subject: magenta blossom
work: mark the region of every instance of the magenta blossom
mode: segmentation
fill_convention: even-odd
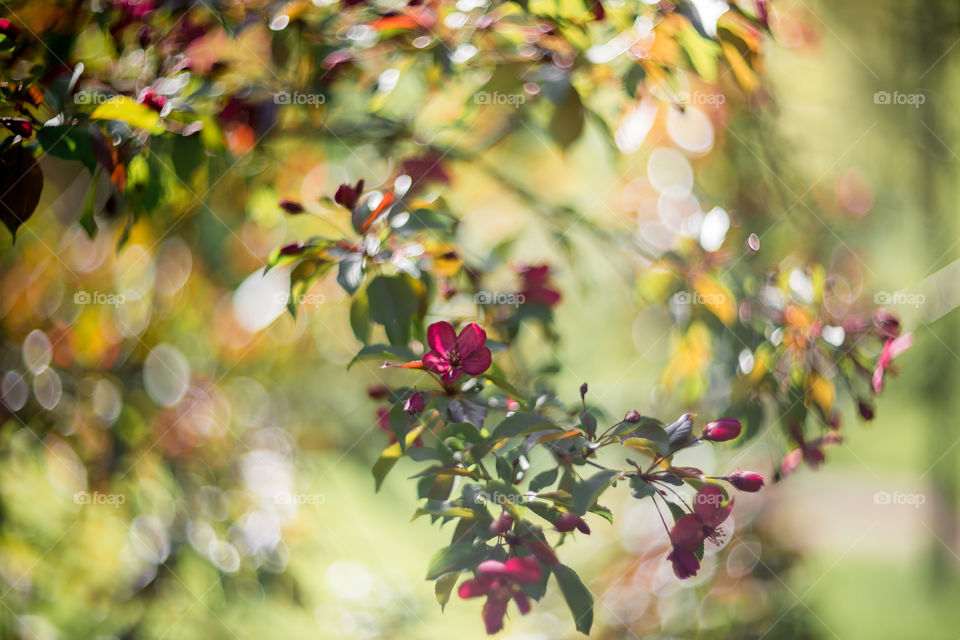
[[[425,368],[440,375],[444,383],[454,383],[464,372],[470,375],[480,375],[490,367],[492,360],[491,351],[484,346],[486,341],[486,333],[478,324],[470,323],[457,335],[453,326],[447,322],[438,322],[429,326],[427,333],[427,340],[431,349],[423,357],[422,361]]]
[[[706,539],[717,544],[721,543],[724,533],[720,525],[729,517],[733,504],[733,499],[725,503],[723,491],[715,485],[706,485],[698,491],[693,500],[693,512],[679,517],[670,532],[670,536],[673,547],[667,558],[672,562],[675,574],[682,580],[695,575],[699,568],[699,562],[695,553]]]
[[[525,615],[531,608],[528,596],[516,584],[532,584],[540,580],[542,573],[539,563],[532,557],[515,557],[503,562],[495,560],[488,560],[480,564],[476,571],[477,577],[463,582],[458,589],[458,595],[464,599],[482,596],[487,596],[482,613],[487,633],[491,635],[500,631],[503,627],[503,621],[510,598],[514,599],[521,613]]]
[[[701,438],[704,440],[715,442],[722,442],[731,440],[739,436],[742,429],[740,421],[734,418],[721,418],[717,420],[709,423],[704,427]]]
[[[880,357],[873,373],[872,382],[873,390],[878,393],[882,390],[884,377],[886,371],[891,365],[893,359],[901,354],[911,347],[913,342],[913,337],[910,332],[899,337],[887,339],[882,350]]]
[[[556,306],[561,298],[561,294],[550,286],[549,280],[550,276],[550,267],[546,265],[524,266],[520,271],[522,282],[522,288],[520,293],[524,296],[524,302],[536,304],[549,308]]]
[[[341,184],[335,195],[335,202],[349,209],[353,209],[363,191],[364,185],[364,180],[360,179],[357,183],[355,187],[348,184]]]

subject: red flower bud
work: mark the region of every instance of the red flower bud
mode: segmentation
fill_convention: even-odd
[[[495,520],[491,524],[489,528],[491,534],[498,535],[502,535],[507,533],[513,525],[514,520],[512,516],[505,512],[504,512]]]
[[[412,415],[418,413],[424,409],[426,404],[425,395],[420,391],[415,392],[406,399],[403,410]]]
[[[736,471],[725,479],[740,491],[751,492],[757,492],[763,487],[764,481],[764,476],[758,473],[747,471]]]
[[[286,199],[282,199],[278,204],[280,208],[281,208],[289,214],[293,215],[302,213],[304,211],[304,207],[298,202]]]
[[[626,415],[624,419],[625,422],[633,424],[640,422],[642,417],[640,413],[635,410],[630,410]]]
[[[864,419],[869,421],[874,418],[874,410],[872,406],[863,400],[858,400],[858,409],[860,414]]]
[[[558,517],[554,522],[556,530],[560,532],[568,532],[573,531],[576,527],[580,518],[576,513],[565,513]]]
[[[873,322],[879,336],[884,339],[890,339],[898,337],[901,331],[899,319],[893,313],[886,309],[879,309],[874,313]]]
[[[33,132],[33,127],[30,121],[24,118],[0,118],[0,122],[13,133],[22,137],[27,138],[31,136]]]
[[[349,209],[353,209],[356,205],[359,198],[363,191],[364,180],[360,179],[354,188],[348,184],[341,184],[335,195],[335,202]]]
[[[701,438],[704,440],[715,442],[722,442],[732,440],[740,435],[742,428],[740,421],[734,418],[721,418],[717,420],[709,423],[704,427]]]
[[[282,255],[297,255],[303,252],[306,246],[301,242],[297,241],[286,245],[282,247],[278,252]]]
[[[367,389],[368,396],[372,399],[379,400],[387,397],[390,393],[390,389],[386,386],[382,384],[371,384]]]

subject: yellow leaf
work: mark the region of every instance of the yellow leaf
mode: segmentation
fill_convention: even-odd
[[[163,129],[160,125],[160,114],[145,105],[137,103],[133,98],[125,96],[117,96],[98,106],[91,115],[91,119],[110,120],[122,121],[135,128],[147,129],[155,133],[163,132]]]
[[[721,46],[731,68],[740,85],[747,93],[751,93],[756,89],[759,84],[759,80],[754,72],[735,46],[727,42],[721,42]]]
[[[811,400],[820,408],[824,415],[829,415],[832,411],[835,399],[835,388],[832,382],[816,373],[812,373],[809,378],[808,397]]]

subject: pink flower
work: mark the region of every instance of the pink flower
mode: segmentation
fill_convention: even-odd
[[[491,635],[500,631],[503,627],[503,621],[510,598],[514,599],[523,616],[531,610],[528,596],[516,584],[531,584],[540,580],[542,573],[539,563],[532,557],[515,557],[503,562],[495,560],[488,560],[477,566],[477,577],[463,582],[458,589],[458,596],[465,599],[483,596],[487,597],[482,613],[487,633]]]
[[[736,488],[741,491],[750,492],[757,492],[763,487],[764,481],[764,476],[758,473],[747,471],[737,471],[726,477],[726,480],[732,484]]]
[[[910,333],[894,338],[888,338],[884,345],[879,359],[873,373],[872,384],[874,390],[877,394],[882,390],[885,372],[891,365],[893,359],[901,354],[911,347],[913,343],[913,335]]]
[[[422,361],[425,368],[440,375],[442,380],[447,383],[454,382],[465,372],[469,375],[480,375],[490,367],[492,360],[491,351],[484,346],[486,341],[486,333],[478,324],[470,323],[457,335],[452,325],[447,322],[437,322],[428,327],[427,340],[431,350],[424,355]]]
[[[535,266],[526,266],[521,269],[520,274],[522,281],[521,293],[524,297],[524,302],[535,304],[550,308],[558,304],[561,298],[561,294],[549,286],[550,269],[549,265],[539,265]]]
[[[694,553],[706,539],[719,544],[724,535],[721,525],[729,516],[733,505],[733,499],[725,504],[722,490],[714,485],[706,485],[698,491],[693,500],[693,512],[679,517],[670,532],[670,536],[673,547],[668,557],[678,578],[683,579],[693,576],[699,568],[699,562]]]
[[[731,440],[739,436],[742,426],[739,420],[732,418],[721,418],[707,424],[704,428],[701,436],[703,440],[715,442],[722,442]]]
[[[828,433],[821,437],[809,442],[804,441],[802,435],[794,435],[794,439],[799,443],[799,447],[789,452],[783,459],[781,463],[781,473],[785,476],[794,472],[802,461],[806,461],[811,467],[816,468],[825,460],[823,447],[842,443],[842,436],[836,433]]]

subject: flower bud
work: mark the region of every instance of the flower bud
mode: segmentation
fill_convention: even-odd
[[[878,309],[875,313],[873,319],[874,325],[880,337],[886,339],[897,338],[900,334],[900,321],[893,313],[886,309]]]
[[[639,422],[642,418],[641,414],[635,410],[630,410],[626,415],[623,422],[634,424]]]
[[[580,516],[574,513],[565,513],[558,518],[554,523],[556,530],[563,533],[569,532],[576,529],[585,534],[590,535],[590,528]]]
[[[390,394],[390,389],[386,386],[382,384],[373,384],[367,387],[367,395],[372,399],[379,400],[388,397]]]
[[[580,387],[580,395],[582,399],[584,398],[588,391],[588,385],[585,381]]]
[[[731,440],[739,436],[741,432],[742,428],[740,421],[734,418],[721,418],[717,420],[709,423],[704,427],[701,438],[704,440],[715,442],[723,442]]]
[[[757,492],[763,487],[764,481],[764,476],[758,473],[747,471],[736,471],[725,479],[740,491],[751,492]]]
[[[301,242],[297,241],[297,242],[290,243],[280,248],[279,253],[286,256],[293,255],[297,255],[301,253],[305,250],[306,246]]]
[[[869,421],[874,418],[874,410],[872,406],[862,399],[858,401],[858,409],[860,414],[865,420]]]
[[[489,530],[491,534],[498,535],[502,535],[507,533],[513,525],[514,520],[512,516],[505,512],[490,524]]]
[[[304,211],[304,207],[298,202],[291,200],[287,199],[283,199],[278,203],[279,207],[289,214],[294,215],[302,213]]]
[[[425,395],[421,392],[417,391],[407,398],[404,405],[404,411],[412,415],[418,413],[424,409],[426,404]]]

